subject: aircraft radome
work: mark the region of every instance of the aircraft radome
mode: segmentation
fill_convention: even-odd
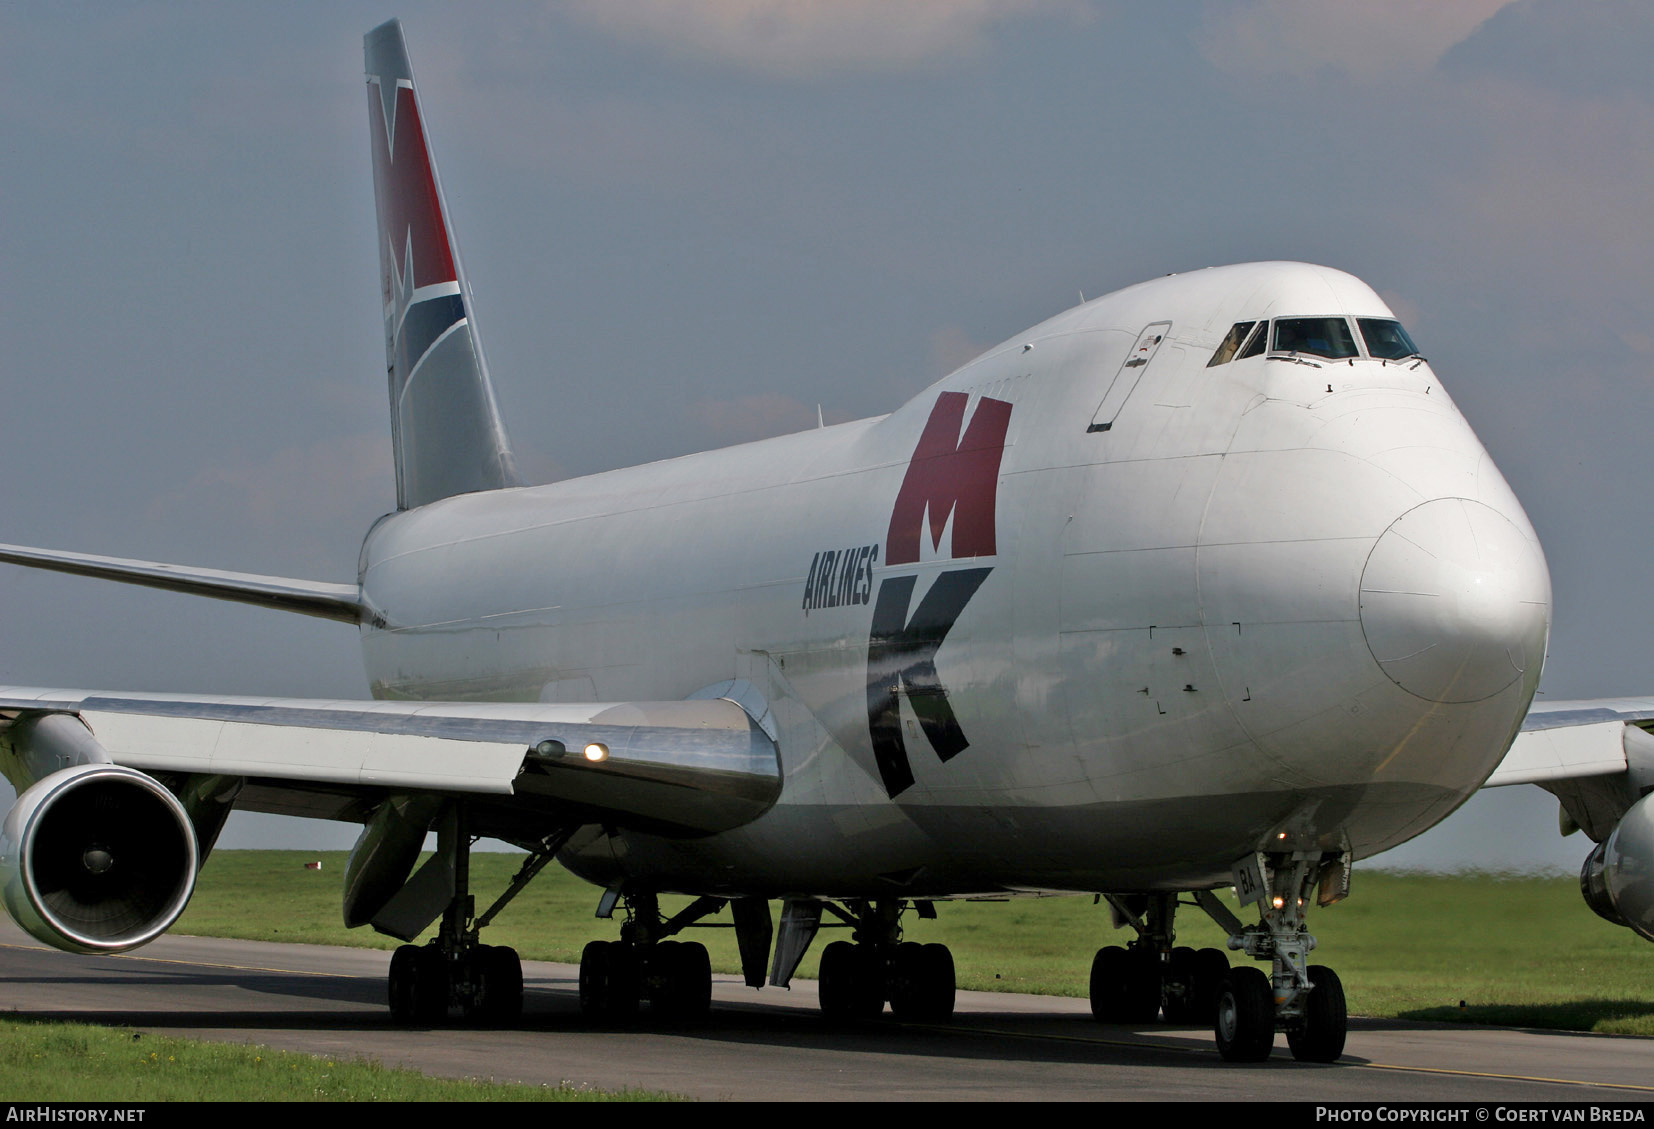
[[[554,859],[603,888],[601,911],[625,910],[616,940],[588,945],[581,962],[580,1003],[594,1015],[705,1013],[711,990],[706,949],[674,939],[688,924],[730,910],[748,984],[787,984],[827,913],[855,927],[821,954],[821,1005],[830,1016],[947,1019],[954,1006],[954,966],[946,948],[902,941],[901,918],[958,897],[1052,891],[1101,893],[1134,939],[1095,954],[1090,1001],[1099,1021],[1211,1022],[1225,1058],[1264,1059],[1280,1030],[1300,1059],[1336,1060],[1345,1042],[1344,992],[1331,968],[1309,962],[1311,908],[1346,896],[1353,864],[1432,827],[1484,783],[1544,782],[1599,845],[1586,869],[1587,898],[1596,910],[1654,937],[1654,817],[1640,797],[1654,782],[1653,700],[1532,705],[1552,612],[1547,563],[1522,507],[1399,320],[1364,282],[1328,267],[1269,261],[1164,277],[1080,304],[1000,344],[884,416],[547,485],[523,484],[488,379],[399,24],[366,36],[366,69],[397,501],[366,534],[354,583],[323,583],[19,547],[0,548],[1,560],[325,617],[358,627],[375,700],[362,703],[0,688],[0,762],[21,796],[4,821],[4,900],[33,936],[70,952],[121,952],[156,938],[178,917],[232,808],[361,823],[342,895],[345,921],[411,940],[440,918],[434,941],[395,952],[388,999],[398,1021],[514,1018],[523,1004],[517,954],[485,943],[466,868],[472,838],[493,835],[528,851],[523,883]],[[1213,917],[1255,964],[1175,945],[1176,914],[1193,906]],[[1211,891],[1231,885],[1256,921],[1243,924]],[[663,918],[660,893],[694,895],[685,911]],[[440,850],[415,872],[421,845],[435,829]]]

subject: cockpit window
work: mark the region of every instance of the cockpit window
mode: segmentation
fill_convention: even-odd
[[[1259,355],[1268,347],[1279,353],[1300,353],[1332,359],[1352,358],[1361,355],[1349,319],[1339,316],[1280,318],[1273,321],[1242,321],[1232,325],[1205,367],[1213,367]],[[1368,355],[1375,359],[1402,360],[1420,356],[1418,348],[1399,322],[1393,319],[1357,318],[1356,322]]]
[[[1374,358],[1399,360],[1419,355],[1419,350],[1404,328],[1396,320],[1360,318],[1358,323],[1369,354]]]
[[[1213,367],[1227,363],[1232,359],[1253,328],[1257,323],[1253,321],[1235,323],[1209,361],[1207,367]]]
[[[1274,323],[1272,350],[1279,352],[1295,352],[1336,359],[1356,356],[1358,351],[1347,320],[1342,317],[1278,318]]]

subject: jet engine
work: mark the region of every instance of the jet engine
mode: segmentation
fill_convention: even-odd
[[[109,764],[82,764],[52,773],[25,790],[6,816],[0,836],[0,893],[12,918],[33,937],[62,950],[81,953],[120,953],[144,944],[165,931],[183,911],[193,891],[198,864],[196,836],[183,806],[162,784],[141,772]]]
[[[1613,923],[1629,927],[1646,939],[1654,940],[1654,810],[1649,797],[1643,797],[1627,811],[1609,836],[1597,845],[1586,859],[1580,874],[1581,891],[1586,902],[1596,913]]]

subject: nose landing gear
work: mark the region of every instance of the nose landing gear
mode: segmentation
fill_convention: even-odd
[[[1276,1031],[1285,1031],[1292,1055],[1300,1061],[1331,1063],[1342,1054],[1347,1034],[1347,1009],[1342,983],[1328,966],[1308,964],[1308,955],[1317,945],[1306,924],[1307,906],[1319,888],[1318,904],[1328,906],[1348,895],[1350,856],[1312,851],[1249,856],[1236,864],[1237,888],[1244,904],[1260,902],[1261,924],[1244,927],[1208,890],[1197,893],[1197,899],[1218,924],[1230,931],[1229,948],[1245,952],[1255,960],[1271,962],[1271,976],[1250,965],[1232,969],[1222,988],[1214,1030],[1220,1054],[1228,1061],[1255,1062],[1269,1058]]]

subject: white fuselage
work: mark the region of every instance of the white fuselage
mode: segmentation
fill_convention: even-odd
[[[1549,585],[1542,554],[1519,503],[1426,363],[1260,355],[1207,367],[1231,324],[1289,315],[1394,316],[1364,283],[1327,268],[1275,263],[1227,267],[1152,281],[1073,308],[978,358],[890,415],[554,484],[460,496],[388,517],[369,534],[360,562],[364,597],[386,620],[363,635],[376,696],[500,700],[671,700],[736,679],[756,689],[777,735],[785,782],[779,804],[749,826],[707,838],[674,840],[620,830],[588,838],[565,858],[591,878],[641,877],[666,890],[938,895],[1017,889],[1181,889],[1227,882],[1231,861],[1265,847],[1379,852],[1437,823],[1479,785],[1508,748],[1537,686],[1549,620]],[[977,421],[1003,451],[935,460],[918,488],[915,456],[945,404],[962,405],[967,449]],[[928,591],[969,581],[937,637],[921,624]],[[881,608],[900,635],[870,645]],[[937,483],[972,478],[955,502]]]

